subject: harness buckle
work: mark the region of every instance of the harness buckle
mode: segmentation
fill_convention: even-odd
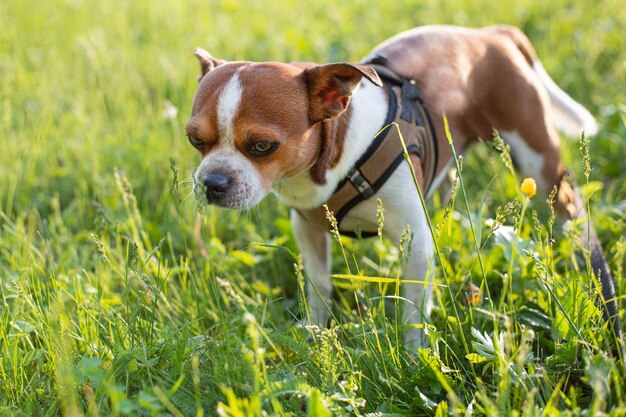
[[[374,195],[375,193],[372,186],[362,174],[358,169],[352,168],[348,173],[349,180],[357,190],[364,198],[368,198]]]

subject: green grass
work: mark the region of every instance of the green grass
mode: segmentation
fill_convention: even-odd
[[[154,415],[293,416],[500,415],[623,415],[626,411],[625,376],[619,361],[608,353],[614,340],[602,317],[576,234],[562,232],[558,223],[551,232],[549,208],[536,196],[521,217],[520,179],[508,172],[499,155],[481,144],[463,157],[463,177],[470,215],[461,190],[454,205],[436,196],[429,206],[441,253],[436,272],[437,287],[430,348],[411,353],[398,346],[394,301],[380,299],[379,288],[393,296],[395,286],[337,279],[336,323],[311,339],[295,324],[303,315],[298,288],[304,284],[285,208],[270,195],[255,211],[237,214],[213,208],[198,210],[188,179],[199,159],[182,135],[199,71],[191,52],[198,45],[225,59],[318,61],[359,60],[374,44],[403,29],[434,22],[478,26],[504,22],[520,26],[531,39],[551,76],[567,91],[595,113],[602,127],[590,145],[592,171],[588,190],[593,218],[617,282],[618,294],[626,293],[624,274],[626,247],[626,76],[624,40],[626,13],[621,1],[407,1],[301,2],[221,1],[31,2],[8,0],[0,3],[0,407],[1,415],[127,416]],[[341,240],[348,264],[335,244],[334,272],[397,277],[403,252],[388,242],[375,240]],[[582,184],[584,177],[578,143],[564,141],[564,159]],[[471,306],[464,302],[464,286],[469,278],[477,285],[488,283],[491,296]],[[481,271],[468,218],[480,240]],[[179,110],[175,117],[164,116],[170,106]],[[519,225],[519,243],[509,232]]]

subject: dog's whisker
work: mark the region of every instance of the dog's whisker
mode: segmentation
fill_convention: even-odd
[[[193,194],[194,192],[194,187],[192,186],[186,185],[182,187],[181,186],[180,191],[189,193]]]
[[[183,199],[181,201],[181,205],[185,203],[189,198],[193,196],[193,191],[192,191],[188,193],[187,193]]]
[[[254,224],[258,226],[259,225],[260,213],[259,208],[258,206],[254,206],[247,209],[248,219]]]
[[[178,183],[178,187],[179,185],[181,189],[186,189],[193,188],[195,185],[195,183],[191,182],[182,182]]]

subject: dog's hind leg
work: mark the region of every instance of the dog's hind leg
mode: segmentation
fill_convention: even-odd
[[[576,217],[588,220],[587,224],[583,226],[581,235],[582,245],[589,251],[591,272],[599,279],[601,287],[601,298],[604,318],[612,325],[623,364],[626,368],[626,354],[619,316],[619,310],[614,285],[613,278],[604,255],[602,247],[590,219],[578,188],[565,177],[565,171],[559,163],[555,171],[552,166],[548,165],[548,174],[556,172],[559,181],[555,184],[558,188],[558,204],[561,208],[561,214],[565,214],[566,218],[572,219]],[[558,129],[567,134],[574,137],[584,134],[591,137],[597,133],[598,127],[591,113],[561,90],[544,69],[538,60],[532,63],[533,70],[549,97],[549,112],[551,121]]]
[[[619,316],[619,312],[613,280],[601,247],[589,218],[578,190],[566,177],[566,170],[561,162],[558,136],[551,122],[551,104],[538,78],[530,76],[526,79],[533,88],[524,96],[525,102],[511,103],[513,107],[520,106],[524,109],[523,115],[514,126],[514,130],[500,130],[501,137],[510,145],[512,157],[522,175],[526,177],[533,177],[537,182],[539,191],[545,198],[553,188],[557,187],[556,210],[561,220],[586,219],[581,236],[583,247],[589,250],[592,272],[596,274],[601,285],[601,298],[605,317],[611,324],[615,334],[620,354],[624,356],[623,336]]]
[[[304,269],[307,276],[306,289],[309,324],[325,327],[330,316],[332,289],[332,285],[330,277],[331,265],[330,245],[331,241],[329,234],[314,227],[300,216],[296,210],[291,210],[291,216],[292,230],[298,247],[302,255]]]

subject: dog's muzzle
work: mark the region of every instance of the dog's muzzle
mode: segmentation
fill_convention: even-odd
[[[257,204],[262,199],[263,195],[259,193],[259,187],[254,187],[247,182],[242,180],[241,176],[236,173],[229,173],[218,171],[202,173],[196,177],[196,187],[194,191],[198,200],[203,203],[237,210],[247,209]]]
[[[214,205],[227,208],[236,209],[240,209],[243,203],[240,198],[240,192],[238,192],[239,185],[232,175],[224,172],[206,172],[196,177],[196,186],[195,190],[196,198],[204,204]]]
[[[194,176],[195,182],[195,195],[201,202],[226,208],[238,210],[247,209],[256,205],[268,193],[263,189],[260,179],[260,174],[253,164],[242,155],[232,151],[210,153],[203,159]]]
[[[207,173],[203,175],[202,182],[203,183],[206,197],[209,204],[219,204],[220,199],[221,199],[227,194],[231,181],[230,177],[226,175],[218,173]]]

